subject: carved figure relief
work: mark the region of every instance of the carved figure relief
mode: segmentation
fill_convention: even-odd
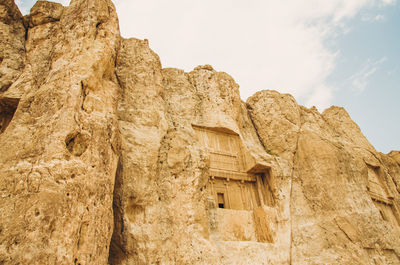
[[[367,164],[368,172],[368,184],[367,188],[375,206],[378,210],[383,220],[387,221],[395,225],[400,225],[400,223],[393,206],[393,197],[390,193],[387,188],[384,184],[380,179],[380,174],[379,176],[380,171],[379,167],[374,167]]]

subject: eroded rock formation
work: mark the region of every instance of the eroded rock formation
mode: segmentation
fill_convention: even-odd
[[[178,69],[163,69],[159,57],[150,48],[147,40],[121,39],[114,5],[108,0],[72,0],[68,7],[38,0],[28,16],[23,17],[13,1],[3,0],[0,4],[0,127],[0,264],[9,264],[337,264],[398,264],[400,260],[400,156],[397,150],[386,155],[377,152],[343,108],[331,107],[321,114],[316,109],[299,106],[293,97],[273,91],[260,91],[244,102],[240,99],[238,86],[228,74],[216,71],[209,65],[198,67],[188,73]]]

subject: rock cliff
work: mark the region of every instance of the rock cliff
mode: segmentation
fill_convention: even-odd
[[[332,107],[320,113],[314,108],[299,106],[293,97],[273,91],[260,91],[244,102],[240,98],[238,85],[228,74],[215,71],[210,65],[200,66],[188,73],[178,69],[163,69],[158,55],[151,50],[147,40],[121,39],[115,8],[110,0],[72,0],[69,7],[39,0],[24,18],[12,0],[0,0],[0,264],[7,264],[283,264],[400,264],[400,152],[393,151],[387,155],[377,152],[343,108]]]

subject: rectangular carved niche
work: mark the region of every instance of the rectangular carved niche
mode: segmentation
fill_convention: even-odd
[[[260,206],[260,201],[257,195],[257,190],[255,180],[253,182],[247,181],[243,182],[239,180],[229,180],[222,178],[215,177],[211,177],[209,181],[209,187],[218,208],[232,209],[237,210],[251,210],[259,206]]]
[[[393,196],[391,196],[389,191],[385,183],[381,180],[380,171],[379,167],[374,167],[367,164],[368,172],[368,184],[367,188],[375,206],[379,212],[383,220],[387,221],[394,225],[400,225],[399,219],[395,211],[393,204]]]
[[[19,99],[15,98],[0,98],[0,133],[3,133],[6,129],[11,121],[17,108],[19,101]]]
[[[242,143],[239,135],[224,128],[209,128],[193,126],[200,144],[208,151],[210,160],[210,172],[208,188],[217,208],[228,209],[217,211],[217,230],[222,240],[231,241],[250,241],[267,242],[272,243],[273,239],[267,215],[263,206],[265,205],[272,206],[274,202],[271,190],[269,169],[264,166],[257,164],[248,169],[246,163],[246,151],[245,147]]]

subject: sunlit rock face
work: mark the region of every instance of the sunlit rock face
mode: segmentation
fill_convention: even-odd
[[[22,50],[16,45],[2,45],[1,49],[6,54],[16,54],[8,58],[16,60],[21,57],[25,66],[21,68],[10,68],[5,58],[0,67],[18,71],[18,77],[0,95],[0,119],[2,127],[0,137],[0,243],[0,264],[107,264],[113,227],[113,211],[112,206],[115,175],[119,154],[119,132],[116,112],[120,88],[114,70],[116,57],[120,42],[117,16],[111,1],[72,1],[70,6],[64,8],[58,4],[37,2],[23,25],[21,15],[12,1],[1,2],[1,10],[8,10],[7,17],[1,21],[1,27],[16,27],[5,40],[22,41]],[[12,75],[1,75],[0,83],[7,82]],[[20,25],[25,26],[21,39]]]
[[[0,3],[0,93],[6,91],[17,79],[20,75],[24,67],[25,49],[25,38],[26,30],[25,30],[23,17],[17,7],[12,0],[2,0]]]
[[[228,74],[216,71],[210,65],[200,66],[188,73],[178,69],[163,69],[158,55],[151,50],[147,40],[121,39],[114,5],[108,0],[75,0],[67,7],[44,1],[37,2],[29,15],[23,17],[13,1],[3,0],[0,4],[0,165],[0,264],[7,264],[284,264],[400,264],[400,154],[397,150],[386,155],[377,152],[343,108],[333,106],[320,114],[316,109],[299,106],[293,97],[273,91],[260,91],[244,102],[240,99],[238,85]]]

